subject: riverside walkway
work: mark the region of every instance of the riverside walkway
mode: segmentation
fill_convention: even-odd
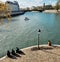
[[[37,49],[37,46],[34,46],[22,49],[22,51],[26,54],[24,55],[19,55],[22,57],[17,57],[17,59],[11,59],[13,58],[6,57],[0,60],[0,62],[60,62],[60,46],[57,45],[53,46],[44,45],[40,45],[40,50]]]

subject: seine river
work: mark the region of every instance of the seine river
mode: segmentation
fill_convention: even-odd
[[[6,55],[7,50],[10,50],[11,52],[11,49],[16,49],[16,47],[23,48],[28,47],[33,45],[37,45],[38,37],[38,30],[40,29],[41,30],[40,35],[40,41],[39,39],[41,45],[42,44],[47,44],[48,40],[51,40],[52,44],[59,44],[60,46],[60,14],[47,13],[33,12],[27,12],[23,15],[17,16],[18,17],[13,17],[10,23],[8,23],[7,19],[4,20],[4,24],[0,26],[0,57],[4,56],[5,55]],[[28,17],[30,19],[27,21],[23,20],[26,18],[24,17]]]

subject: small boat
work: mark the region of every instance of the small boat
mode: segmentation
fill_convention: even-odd
[[[27,21],[30,19],[27,17],[26,16],[24,20]]]

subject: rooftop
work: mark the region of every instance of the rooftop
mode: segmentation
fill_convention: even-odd
[[[6,3],[17,5],[18,5],[18,2],[16,1],[12,2],[10,1],[6,1]]]

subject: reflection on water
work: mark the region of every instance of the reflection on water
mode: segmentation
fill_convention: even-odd
[[[11,21],[8,25],[6,18],[4,24],[0,26],[0,56],[1,56],[5,55],[7,50],[10,50],[10,52],[13,47],[15,49],[17,47],[22,48],[34,45],[36,45],[38,40],[38,29],[41,29],[40,38],[40,44],[46,44],[48,40],[52,40],[50,41],[55,44],[60,44],[59,40],[60,42],[60,14],[52,14],[48,13],[50,14],[46,13],[34,12],[28,12],[23,15],[15,17],[12,18],[12,23]],[[27,17],[31,20],[27,21],[24,20],[26,16]]]

